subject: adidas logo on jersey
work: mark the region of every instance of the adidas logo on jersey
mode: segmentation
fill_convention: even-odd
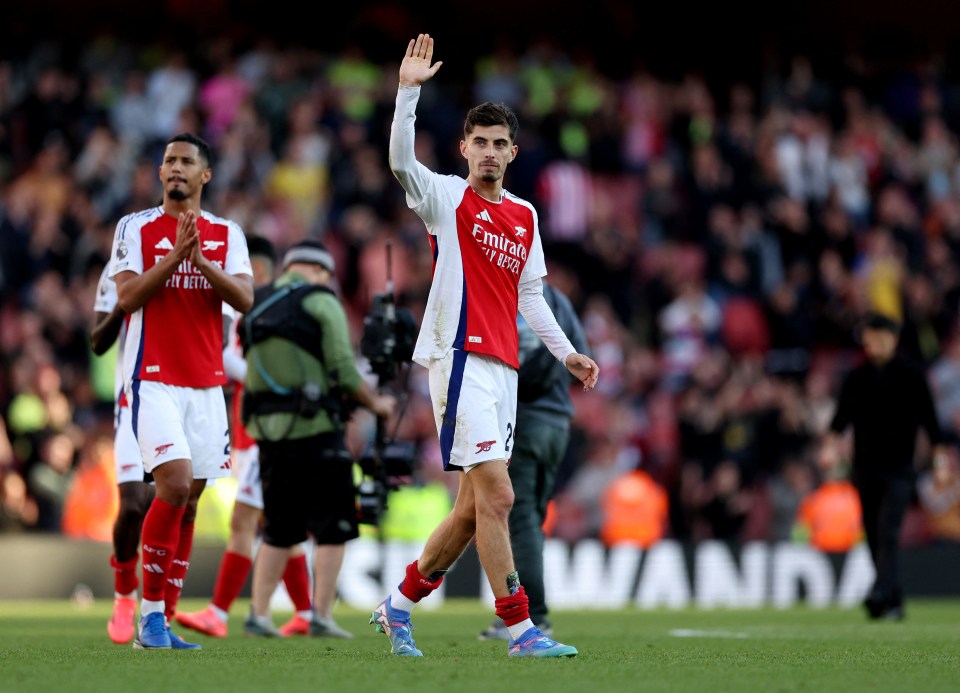
[[[173,250],[174,246],[168,237],[163,237],[155,246],[156,249],[167,250]]]
[[[480,212],[481,213],[476,214],[476,218],[480,219],[480,220],[492,223],[492,219],[487,210],[485,209]]]

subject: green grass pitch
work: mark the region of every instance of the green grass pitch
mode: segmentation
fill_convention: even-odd
[[[477,601],[449,601],[436,611],[420,610],[414,614],[415,636],[425,658],[391,657],[387,639],[367,623],[369,613],[345,609],[335,611],[339,623],[356,634],[355,640],[339,641],[304,638],[284,640],[253,639],[242,636],[242,619],[249,604],[237,603],[232,612],[229,638],[218,640],[175,629],[205,647],[202,652],[145,652],[110,643],[104,628],[111,604],[103,599],[87,609],[66,601],[0,602],[0,692],[37,691],[125,691],[134,693],[200,691],[342,691],[349,692],[434,691],[537,692],[668,691],[674,692],[911,691],[926,693],[960,690],[960,601],[910,601],[904,623],[868,622],[860,610],[807,608],[746,610],[562,611],[553,615],[557,638],[579,648],[579,658],[558,660],[510,659],[502,642],[479,641],[476,636],[492,615]],[[201,601],[189,600],[181,606],[189,611],[204,606]],[[274,614],[278,625],[288,615]]]

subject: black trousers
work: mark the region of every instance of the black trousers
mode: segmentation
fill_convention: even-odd
[[[545,595],[543,555],[545,538],[542,528],[548,503],[552,496],[557,470],[565,454],[569,437],[569,429],[538,420],[518,417],[516,442],[508,469],[516,499],[509,515],[509,526],[515,566],[529,601],[529,613],[534,623],[540,625],[547,620],[548,608]]]
[[[909,478],[889,478],[861,475],[855,479],[862,506],[864,528],[876,573],[876,578],[868,600],[882,607],[897,607],[902,605],[903,595],[899,573],[899,536],[904,517],[912,496],[914,482]]]

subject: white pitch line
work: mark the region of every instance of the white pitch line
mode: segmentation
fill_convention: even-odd
[[[699,637],[706,638],[724,638],[743,639],[751,637],[747,633],[728,631],[681,629],[674,629],[668,632],[673,637],[694,638]]]

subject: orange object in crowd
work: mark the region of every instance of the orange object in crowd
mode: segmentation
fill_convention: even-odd
[[[79,465],[74,475],[64,503],[62,519],[62,530],[65,535],[75,538],[107,542],[112,541],[113,526],[119,509],[119,499],[117,489],[112,444],[104,444],[96,454]]]
[[[824,483],[804,498],[798,510],[797,522],[809,532],[811,544],[823,552],[847,552],[860,541],[863,535],[861,502],[853,484],[845,480],[831,480]]]
[[[557,522],[556,502],[552,498],[548,503],[546,509],[543,523],[541,529],[546,536],[551,536]]]
[[[635,470],[617,477],[609,484],[601,499],[602,520],[600,538],[607,547],[622,543],[629,543],[649,548],[663,537],[668,520],[668,497],[664,489],[645,471]]]

